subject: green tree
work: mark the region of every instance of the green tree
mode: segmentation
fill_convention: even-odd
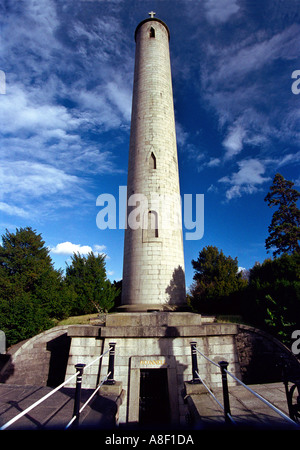
[[[5,331],[9,345],[30,337],[52,326],[51,318],[64,316],[66,309],[62,288],[62,279],[61,272],[54,270],[49,253],[41,236],[29,227],[17,229],[15,234],[6,230],[6,234],[2,236],[2,244],[0,248],[0,328]]]
[[[295,189],[293,189],[294,183],[285,179],[283,176],[277,173],[274,178],[270,191],[264,199],[268,204],[269,207],[279,207],[273,214],[271,223],[268,228],[269,236],[266,240],[265,243],[267,251],[275,247],[273,254],[274,257],[283,253],[287,253],[289,254],[300,251],[299,241],[300,237],[300,211],[297,207],[297,201],[300,197],[300,193]]]
[[[243,314],[244,320],[251,323],[255,326],[264,329],[280,339],[285,343],[289,345],[292,331],[300,327],[300,253],[295,253],[291,255],[284,254],[274,260],[268,259],[261,264],[256,264],[250,271],[249,286],[247,291],[247,295],[243,304],[244,309]]]
[[[242,278],[242,274],[238,270],[238,261],[229,256],[225,256],[223,252],[218,250],[218,248],[213,246],[207,246],[200,252],[197,260],[192,260],[192,264],[195,271],[194,282],[191,289],[192,301],[192,305],[197,311],[208,313],[216,313],[233,312],[228,310],[236,300],[235,294],[239,292],[247,285],[247,281]]]
[[[95,311],[95,307],[99,311],[101,310],[107,312],[114,306],[114,301],[119,292],[110,282],[106,277],[105,256],[100,254],[96,256],[92,251],[87,256],[83,256],[78,253],[73,253],[71,265],[67,265],[65,281],[68,286],[74,294],[74,298],[71,311],[72,315],[87,314]]]

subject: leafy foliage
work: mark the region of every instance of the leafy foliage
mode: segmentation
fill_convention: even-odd
[[[291,334],[296,329],[300,329],[300,254],[296,252],[290,255],[286,254],[274,259],[268,259],[261,264],[256,263],[249,273],[249,282],[242,277],[238,270],[237,260],[226,256],[215,247],[209,246],[200,251],[197,261],[191,261],[195,270],[194,282],[191,288],[191,295],[189,301],[195,311],[211,314],[241,315],[243,322],[265,330],[279,339],[284,343],[290,345]]]
[[[0,328],[6,333],[7,345],[12,345],[22,340],[27,339],[54,325],[54,319],[63,319],[70,315],[85,314],[99,310],[108,311],[114,304],[114,299],[119,293],[118,289],[112,286],[106,275],[104,256],[96,256],[92,253],[85,257],[74,254],[71,265],[67,267],[67,273],[65,279],[59,269],[55,271],[49,252],[40,234],[28,227],[17,229],[15,234],[6,230],[6,234],[2,236],[2,244],[0,248]]]
[[[30,228],[20,228],[14,233],[7,232],[2,237],[2,246],[0,246],[0,328],[6,333],[8,342],[12,344],[21,339],[25,339],[52,326],[51,317],[63,317],[65,309],[61,283],[62,277],[61,271],[54,270],[49,253],[41,236]]]
[[[228,300],[235,302],[235,294],[242,290],[247,284],[238,270],[238,263],[237,258],[234,259],[230,256],[226,256],[214,246],[207,246],[200,252],[197,261],[193,260],[192,264],[195,271],[194,279],[195,281],[191,290],[192,298],[192,307],[198,311],[208,313],[221,313],[224,308],[228,308]],[[225,307],[225,299],[227,300]]]
[[[269,259],[262,264],[257,264],[251,269],[250,274],[249,285],[246,296],[243,303],[243,315],[253,324],[268,331],[279,338],[284,342],[288,344],[290,340],[291,334],[294,329],[300,328],[300,253],[295,253],[291,255],[284,254],[280,257],[273,260]]]
[[[105,260],[105,255],[96,255],[92,252],[86,256],[82,256],[78,253],[72,256],[72,263],[66,267],[66,283],[73,292],[75,294],[76,300],[73,304],[71,314],[75,315],[92,313],[95,309],[107,312],[114,306],[114,301],[119,292],[110,282],[106,277]]]
[[[273,255],[275,257],[280,254],[285,253],[289,253],[300,252],[299,240],[300,238],[300,211],[297,207],[297,201],[300,196],[300,194],[297,190],[293,189],[294,183],[290,181],[285,180],[283,176],[277,173],[274,178],[270,191],[265,198],[265,201],[268,202],[268,207],[278,207],[277,211],[274,212],[271,223],[268,229],[269,233],[269,236],[266,240],[266,249],[269,250],[275,248]]]

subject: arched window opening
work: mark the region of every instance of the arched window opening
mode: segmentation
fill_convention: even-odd
[[[152,26],[150,29],[150,38],[155,38],[155,30]]]
[[[150,169],[156,169],[156,158],[153,152],[152,151],[150,158]]]
[[[148,238],[157,238],[158,236],[158,215],[156,211],[151,210],[151,211],[148,212]]]

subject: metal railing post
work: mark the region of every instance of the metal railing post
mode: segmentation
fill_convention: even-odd
[[[283,384],[284,382],[286,396],[289,414],[290,418],[293,419],[292,402],[289,390],[289,383],[287,373],[287,366],[283,360],[283,358],[281,358],[281,364],[282,374]]]
[[[104,384],[109,385],[113,385],[117,382],[114,379],[114,367],[115,353],[115,349],[116,343],[109,343],[110,348],[109,355],[108,375],[108,379],[107,380]]]
[[[197,342],[192,341],[194,342],[190,342],[191,348],[192,366],[192,379],[191,383],[194,384],[200,384],[201,382],[197,374],[198,371],[197,354],[196,348]]]
[[[74,402],[73,416],[76,416],[76,419],[74,421],[73,426],[78,429],[80,412],[81,395],[82,379],[84,368],[87,365],[83,364],[80,364],[80,363],[75,365],[76,372],[80,372],[77,374],[76,381],[76,386]]]
[[[295,381],[289,380],[288,371],[287,372],[288,367],[284,360],[282,356],[281,358],[282,379],[284,384],[289,414],[290,418],[297,423],[299,423],[300,413],[300,381]],[[293,398],[294,392],[297,387],[298,394],[297,399],[297,403],[293,405]],[[289,388],[289,381],[293,384],[292,385],[291,388]]]
[[[230,406],[229,395],[228,386],[227,375],[226,370],[228,366],[228,362],[226,361],[220,361],[219,364],[221,370],[222,380],[223,396],[224,408],[225,422],[227,423],[231,423],[230,417],[228,415],[232,416],[231,415]]]

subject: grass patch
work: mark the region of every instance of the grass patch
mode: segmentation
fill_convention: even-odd
[[[217,315],[216,317],[216,321],[220,323],[238,323],[243,324],[242,316],[240,315]]]
[[[95,314],[90,314],[78,316],[71,316],[56,323],[55,326],[66,325],[85,324],[90,324],[90,319],[97,318],[98,314],[99,313],[93,313]]]

